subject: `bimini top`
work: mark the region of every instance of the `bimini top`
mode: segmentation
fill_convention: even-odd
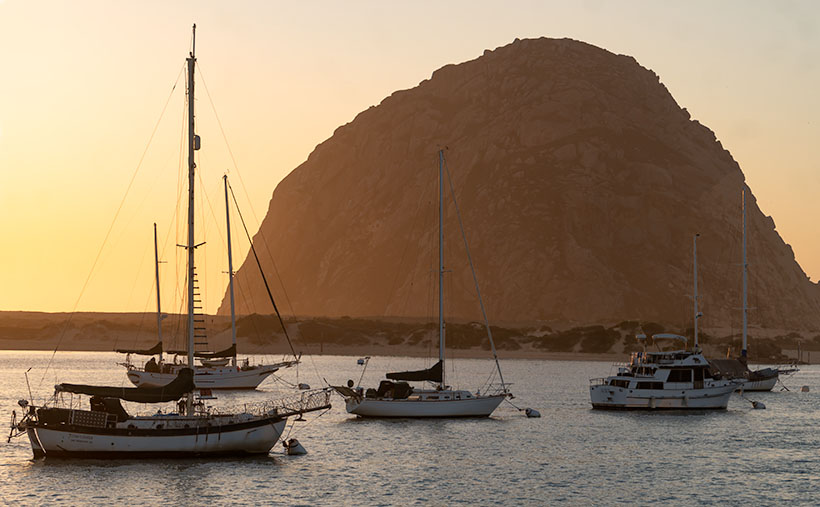
[[[130,388],[81,385],[61,383],[55,386],[55,391],[111,398],[116,398],[128,401],[143,403],[155,403],[175,401],[181,398],[187,393],[194,391],[195,387],[193,376],[193,370],[189,368],[184,368],[179,371],[178,376],[164,387],[138,387]]]

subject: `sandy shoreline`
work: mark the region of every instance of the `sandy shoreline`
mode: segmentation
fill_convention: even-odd
[[[432,357],[438,352],[425,347],[393,346],[382,344],[358,345],[303,344],[295,343],[294,346],[297,352],[305,355],[352,356],[356,357],[373,356],[418,357]],[[567,352],[550,352],[526,347],[519,350],[502,350],[497,352],[500,360],[554,360],[620,362],[628,360],[628,355],[613,353],[600,354]],[[57,340],[45,340],[34,343],[28,341],[0,339],[0,350],[30,351],[54,351]],[[79,351],[112,352],[114,348],[111,343],[105,340],[86,339],[80,342],[72,341],[60,344],[59,351]],[[447,351],[447,357],[458,358],[492,358],[492,352],[474,347],[473,349],[452,349]],[[256,347],[252,346],[243,346],[239,344],[239,354],[286,354],[291,351],[285,346]]]

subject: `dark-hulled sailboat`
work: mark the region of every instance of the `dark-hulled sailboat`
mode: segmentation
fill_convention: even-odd
[[[24,412],[19,423],[14,413],[10,438],[25,434],[29,437],[35,457],[128,458],[267,454],[280,438],[289,416],[329,408],[329,390],[304,392],[287,399],[265,402],[253,407],[246,406],[242,413],[214,413],[200,401],[195,403],[194,360],[194,248],[194,190],[195,174],[194,151],[199,148],[199,137],[195,135],[194,112],[195,26],[192,49],[187,59],[188,77],[188,161],[189,171],[188,238],[186,248],[188,252],[188,322],[187,365],[179,367],[173,380],[163,386],[126,388],[68,384],[57,384],[52,401],[37,407],[27,400],[19,400]],[[129,415],[121,404],[121,400],[139,403],[165,403],[179,400],[177,412],[138,416]],[[62,404],[63,393],[90,396],[90,410],[76,409],[74,403]]]

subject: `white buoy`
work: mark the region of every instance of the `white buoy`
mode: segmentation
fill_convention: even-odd
[[[308,454],[306,450],[300,443],[297,439],[293,438],[286,441],[283,441],[283,445],[285,448],[287,455],[303,455]]]
[[[766,407],[764,403],[759,401],[753,401],[752,403],[753,409],[766,409]]]
[[[809,386],[805,385],[801,387],[801,392],[809,392],[810,390]]]
[[[530,408],[525,408],[525,413],[528,418],[539,418],[541,417],[541,413],[534,409]]]

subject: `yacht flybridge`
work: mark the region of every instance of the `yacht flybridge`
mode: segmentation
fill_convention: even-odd
[[[734,390],[740,385],[739,381],[715,378],[711,373],[709,363],[699,350],[686,350],[687,337],[671,334],[654,334],[653,340],[672,340],[682,342],[684,347],[677,350],[653,352],[644,351],[633,353],[629,363],[618,368],[617,374],[606,378],[599,378],[590,380],[590,396],[593,409],[644,409],[649,410],[672,409],[725,409]],[[639,339],[646,341],[645,335],[638,335]]]
[[[160,387],[103,387],[62,383],[57,385],[52,399],[37,406],[27,399],[17,402],[23,410],[21,420],[13,413],[10,438],[24,434],[28,435],[35,457],[126,458],[245,455],[267,454],[280,438],[289,416],[330,408],[330,390],[305,391],[286,399],[273,400],[253,406],[247,405],[239,412],[222,412],[205,405],[203,393],[195,400],[194,347],[195,343],[194,272],[194,249],[198,246],[194,241],[194,190],[195,174],[194,151],[199,148],[199,138],[195,135],[194,112],[195,24],[191,51],[187,60],[188,96],[188,240],[185,246],[188,253],[188,318],[187,363],[168,375],[175,375],[172,381]],[[173,403],[169,412],[167,405],[161,406],[153,415],[137,416],[129,414],[121,404],[121,400],[142,404]],[[79,409],[75,395],[90,396],[89,409]]]
[[[438,268],[439,360],[434,366],[423,370],[389,373],[377,388],[366,389],[354,386],[352,380],[345,386],[332,386],[345,398],[347,412],[363,417],[432,418],[475,417],[488,417],[506,397],[512,396],[504,382],[492,336],[462,226],[462,236],[471,268],[477,294],[494,359],[500,385],[496,386],[491,385],[482,393],[453,389],[445,383],[445,331],[443,289],[445,271],[443,253],[444,154],[440,149],[438,154],[439,170],[439,264]],[[427,382],[433,384],[432,388],[411,387],[407,382]],[[451,193],[460,223],[460,213],[450,184]],[[363,361],[366,368],[368,358]]]

